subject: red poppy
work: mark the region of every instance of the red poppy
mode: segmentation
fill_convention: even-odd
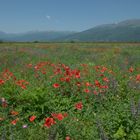
[[[85,84],[87,87],[92,85],[88,82],[85,83]]]
[[[17,83],[16,84],[22,88],[22,89],[26,89],[26,85],[28,85],[30,83],[24,80],[19,80],[15,82]]]
[[[11,113],[10,111],[11,115],[15,116],[19,114],[19,113],[15,111],[11,111]]]
[[[136,77],[136,81],[140,81],[140,75],[139,73]]]
[[[11,72],[7,69],[2,73],[2,75],[5,81],[11,79],[9,78],[13,77],[13,73]]]
[[[63,78],[60,78],[61,83],[62,82],[65,81],[65,78],[61,77]]]
[[[107,68],[103,66],[101,70],[99,71],[102,73],[104,73],[107,69]]]
[[[105,82],[109,82],[109,79],[106,77],[104,77],[103,80]]]
[[[60,121],[64,119],[64,117],[61,113],[55,114],[56,113],[52,114],[52,116]]]
[[[4,84],[4,80],[0,79],[0,85]]]
[[[88,89],[84,89],[84,92],[89,93],[91,91]]]
[[[19,118],[14,119],[16,120],[11,121],[12,126],[13,125],[17,125],[16,124],[19,120]]]
[[[79,87],[82,85],[80,84],[82,83],[78,82],[75,84]]]
[[[66,136],[65,140],[70,140],[70,137],[68,136]]]
[[[33,122],[36,118],[36,116],[31,116],[29,119],[30,122]]]
[[[54,88],[59,88],[61,86],[57,83],[56,83],[54,84],[53,85]]]
[[[80,72],[78,70],[75,75],[75,78],[78,78],[76,79],[80,78]]]
[[[33,65],[30,63],[26,65],[28,68],[31,68]]]
[[[129,71],[131,74],[134,70],[135,69],[131,66],[129,69]]]
[[[107,85],[103,85],[101,86],[100,87],[100,88],[107,89],[108,89],[108,86]]]
[[[45,119],[45,121],[44,126],[49,128],[51,126],[56,123],[53,118],[49,117]]]
[[[98,92],[95,90],[92,92],[96,95],[98,95]]]
[[[82,110],[83,106],[82,102],[77,103],[75,104],[75,108],[78,110]]]
[[[95,80],[94,84],[95,82],[95,86],[100,87],[101,85],[98,80]]]
[[[66,77],[65,80],[66,82],[70,82],[70,78],[68,77]]]

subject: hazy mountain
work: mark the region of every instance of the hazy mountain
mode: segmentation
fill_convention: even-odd
[[[89,29],[88,30],[77,33],[74,34],[66,37],[61,40],[66,40],[85,41],[140,41],[140,19],[135,19],[133,20],[128,20],[124,21],[114,24],[108,24],[97,26],[93,28]]]
[[[18,41],[22,42],[23,40],[23,42],[28,41],[51,41],[62,38],[69,35],[76,33],[77,32],[65,31],[32,31],[24,33],[11,34],[2,32],[1,30],[0,33],[0,40],[9,41]]]
[[[61,31],[37,31],[15,34],[10,34],[0,31],[0,40],[9,41],[73,41],[71,40],[76,41],[140,41],[140,19],[134,19],[132,20],[127,20],[117,23],[112,24],[108,24],[100,25],[95,27],[81,32],[77,32]]]

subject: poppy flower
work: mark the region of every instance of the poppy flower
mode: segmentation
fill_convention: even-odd
[[[75,108],[78,110],[82,110],[83,106],[82,102],[77,103],[75,104]]]
[[[0,79],[0,85],[4,84],[4,80]]]
[[[66,77],[65,80],[66,82],[70,82],[70,78],[68,77]]]
[[[98,95],[98,92],[95,90],[93,91],[94,95]]]
[[[44,126],[49,128],[51,126],[56,123],[53,118],[49,117],[45,119],[45,121]]]
[[[16,80],[16,85],[20,86],[22,89],[26,89],[26,85],[28,85],[30,83],[24,80],[18,80],[17,82]]]
[[[57,113],[59,114],[52,114],[52,116],[60,121],[64,119],[64,115],[63,117],[62,113]]]
[[[30,122],[33,122],[36,118],[36,116],[31,116],[29,119]]]
[[[53,84],[54,89],[55,88],[59,88],[60,85],[58,83],[54,83],[56,84]]]
[[[109,82],[109,79],[106,77],[104,77],[103,80],[105,82]]]
[[[101,85],[98,80],[95,80],[94,84],[95,82],[95,86],[100,87]]]
[[[140,75],[139,73],[136,77],[136,81],[140,81]]]
[[[11,72],[7,69],[2,73],[2,75],[5,81],[9,80],[12,76],[13,78],[13,73]]]
[[[80,78],[80,72],[76,72],[75,77],[75,78],[79,79],[77,78]]]
[[[104,73],[107,69],[107,68],[103,66],[101,70],[99,71],[102,73]]]
[[[84,92],[89,93],[91,91],[88,89],[84,89]]]
[[[68,136],[66,136],[65,140],[70,140],[70,137]]]
[[[131,66],[129,69],[129,71],[131,74],[134,70],[135,69]]]
[[[13,125],[17,125],[16,124],[19,120],[19,118],[14,119],[16,120],[11,121],[12,126]]]
[[[78,82],[75,84],[79,87],[82,85],[80,84],[82,83]]]
[[[26,65],[28,68],[31,68],[33,65],[30,63]]]
[[[85,84],[87,87],[92,85],[88,82],[85,83]]]
[[[11,111],[11,113],[10,111],[11,115],[15,116],[19,114],[19,113],[15,111]]]
[[[69,115],[66,113],[64,113],[63,116],[66,117]]]

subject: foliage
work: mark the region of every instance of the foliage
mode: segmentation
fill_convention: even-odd
[[[46,139],[51,140],[92,140],[93,138],[96,140],[108,140],[112,139],[121,140],[140,140],[140,96],[139,92],[140,88],[140,47],[139,49],[140,44],[122,43],[78,43],[73,43],[4,43],[0,45],[0,127],[0,139],[19,139],[42,140]]]

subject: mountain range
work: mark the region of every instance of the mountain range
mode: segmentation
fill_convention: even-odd
[[[94,41],[133,41],[140,42],[140,19],[133,19],[129,20],[126,20],[118,23],[110,24],[106,24],[97,26],[84,31],[79,32],[69,31],[36,31],[24,33],[11,34],[0,31],[0,40],[7,41],[15,41],[19,42],[32,41],[84,41],[82,42],[87,41],[91,42]]]
[[[32,31],[24,33],[7,33],[0,31],[0,40],[3,41],[12,41],[21,42],[40,41],[40,42],[43,41],[51,41],[58,40],[64,37],[75,33],[76,32],[70,31]]]

